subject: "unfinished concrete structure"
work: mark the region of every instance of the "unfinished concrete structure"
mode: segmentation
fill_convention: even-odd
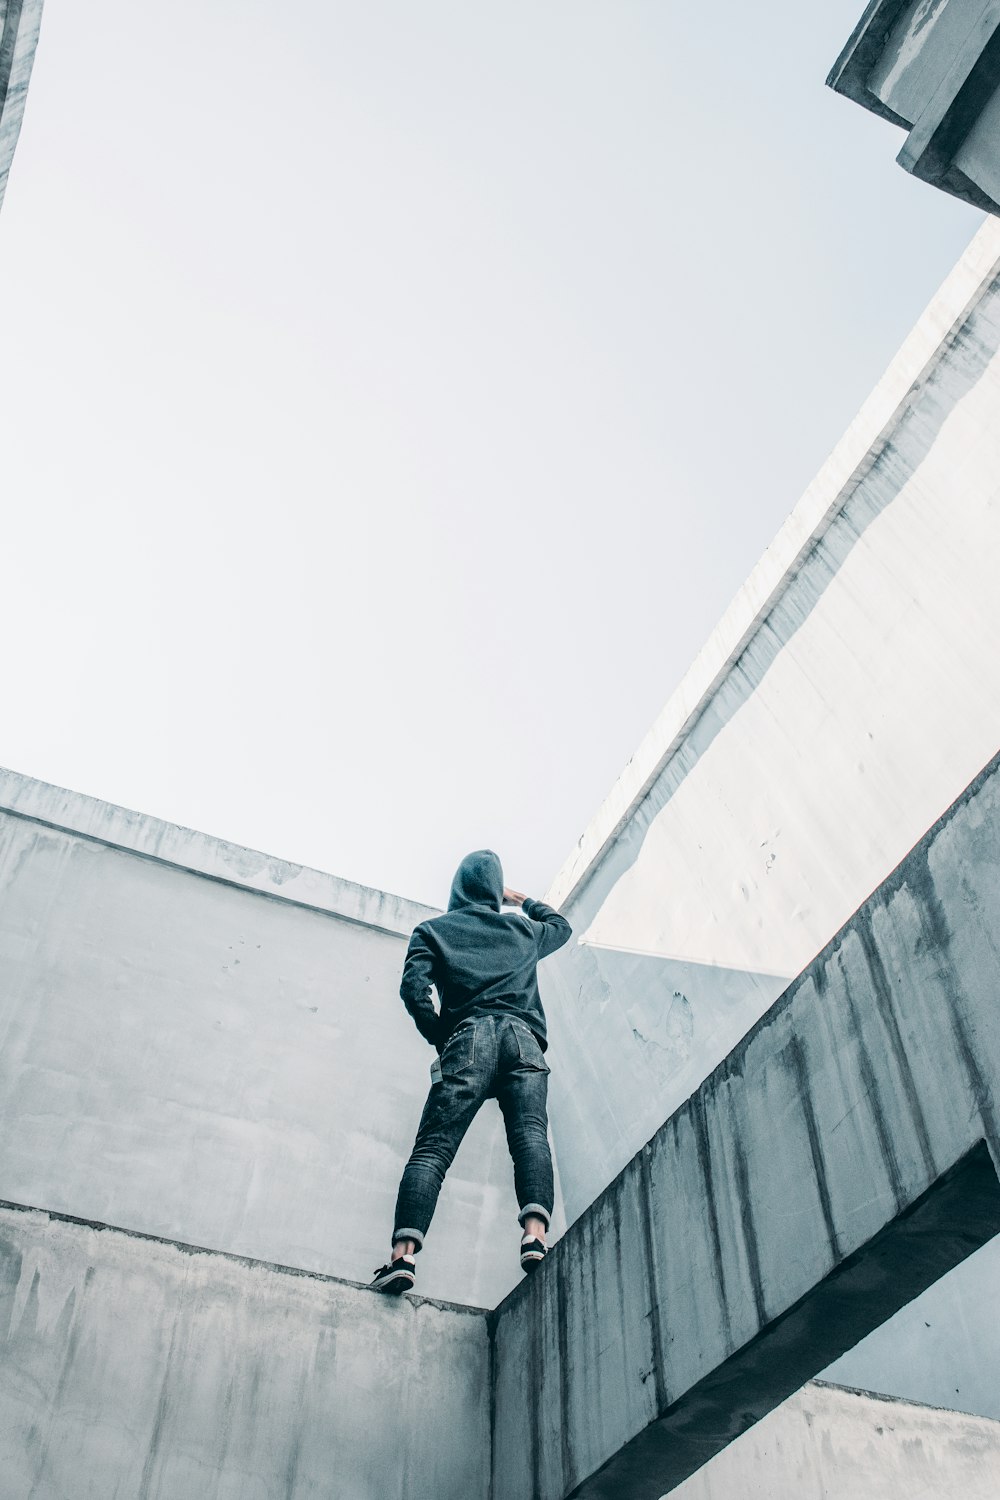
[[[1000,225],[979,235],[729,611],[550,890],[579,937],[544,974],[554,1056],[553,1121],[565,1232],[535,1279],[512,1288],[513,1195],[498,1115],[483,1114],[455,1162],[420,1269],[421,1296],[387,1303],[359,1284],[380,1256],[395,1186],[425,1090],[427,1055],[395,998],[404,940],[426,908],[4,772],[0,780],[0,1471],[9,1500],[93,1497],[506,1500],[772,1493],[855,1493],[861,1463],[868,1493],[994,1494],[1000,1486],[996,1354],[960,1323],[963,1267],[992,1306],[1000,1292],[997,953],[1000,918],[1000,708],[992,684],[1000,546]],[[0,51],[0,171],[9,165],[41,7],[7,0]],[[842,1381],[947,1404],[942,1340],[958,1338],[964,1416],[804,1384],[831,1365]],[[894,10],[911,56],[961,13],[951,1]],[[792,1451],[790,1478],[770,1443]]]
[[[17,1457],[22,1495],[57,1496],[70,1470],[94,1492],[169,1498],[199,1494],[475,1497],[661,1496],[841,1356],[840,1378],[861,1385],[848,1350],[916,1296],[960,1297],[936,1280],[971,1254],[994,1290],[999,1225],[995,932],[1000,922],[1000,715],[988,681],[1000,546],[1000,226],[991,222],[977,238],[744,590],[551,890],[581,939],[548,964],[555,1148],[569,1227],[536,1277],[509,1292],[511,1270],[500,1263],[514,1206],[496,1116],[485,1115],[459,1157],[440,1210],[484,1225],[468,1274],[447,1260],[448,1233],[427,1244],[420,1284],[451,1301],[387,1304],[364,1291],[424,1089],[426,1057],[394,995],[405,935],[425,909],[7,773],[0,783],[4,984],[0,1157],[5,1350],[0,1381],[0,1438]],[[948,1306],[896,1370],[890,1345],[873,1355],[891,1392],[936,1363]],[[965,1352],[972,1409],[985,1411],[971,1345]]]

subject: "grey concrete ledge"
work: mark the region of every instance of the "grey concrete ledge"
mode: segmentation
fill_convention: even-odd
[[[436,909],[256,851],[4,769],[0,767],[0,811],[230,885],[406,938],[417,924],[438,913]]]
[[[26,1220],[36,1223],[57,1223],[95,1231],[100,1234],[168,1248],[188,1256],[205,1256],[239,1266],[363,1292],[372,1291],[367,1283],[189,1243],[109,1224],[91,1219],[0,1199],[0,1213],[24,1215]],[[408,1293],[401,1296],[414,1305],[427,1305],[443,1311],[486,1318],[489,1309]],[[377,1293],[370,1292],[380,1303],[390,1303],[394,1300]]]

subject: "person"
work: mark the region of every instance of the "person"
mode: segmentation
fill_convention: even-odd
[[[520,1256],[522,1269],[530,1272],[543,1260],[553,1200],[553,1173],[547,1134],[547,1032],[536,976],[537,962],[561,947],[571,936],[570,924],[552,907],[505,887],[500,859],[492,850],[478,850],[464,857],[453,880],[447,912],[421,923],[411,935],[399,992],[421,1035],[439,1051],[439,1068],[432,1066],[432,1084],[398,1191],[390,1261],[375,1272],[372,1288],[395,1295],[414,1287],[417,1255],[422,1248],[445,1175],[469,1126],[485,1101],[495,1096],[502,1112],[512,1161],[522,1234]],[[430,995],[434,987],[441,1007],[436,1011]]]

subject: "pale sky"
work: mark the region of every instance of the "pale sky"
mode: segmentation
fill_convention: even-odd
[[[356,1],[108,1],[99,9],[50,0],[0,226],[4,520],[2,615],[6,639],[0,765],[435,905],[444,900],[453,866],[470,847],[494,846],[512,883],[541,894],[721,614],[978,226],[980,214],[911,179],[893,162],[904,135],[826,90],[822,80],[863,10],[863,0],[698,7],[656,0]]]

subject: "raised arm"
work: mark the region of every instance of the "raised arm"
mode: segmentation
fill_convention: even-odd
[[[419,926],[412,934],[405,959],[400,988],[400,995],[420,1034],[432,1045],[437,1047],[440,1036],[440,1018],[434,1007],[431,996],[434,955]]]
[[[540,925],[539,942],[539,960],[555,951],[565,944],[572,935],[572,929],[568,922],[560,913],[543,902],[525,897],[521,902],[522,909],[532,922]]]

